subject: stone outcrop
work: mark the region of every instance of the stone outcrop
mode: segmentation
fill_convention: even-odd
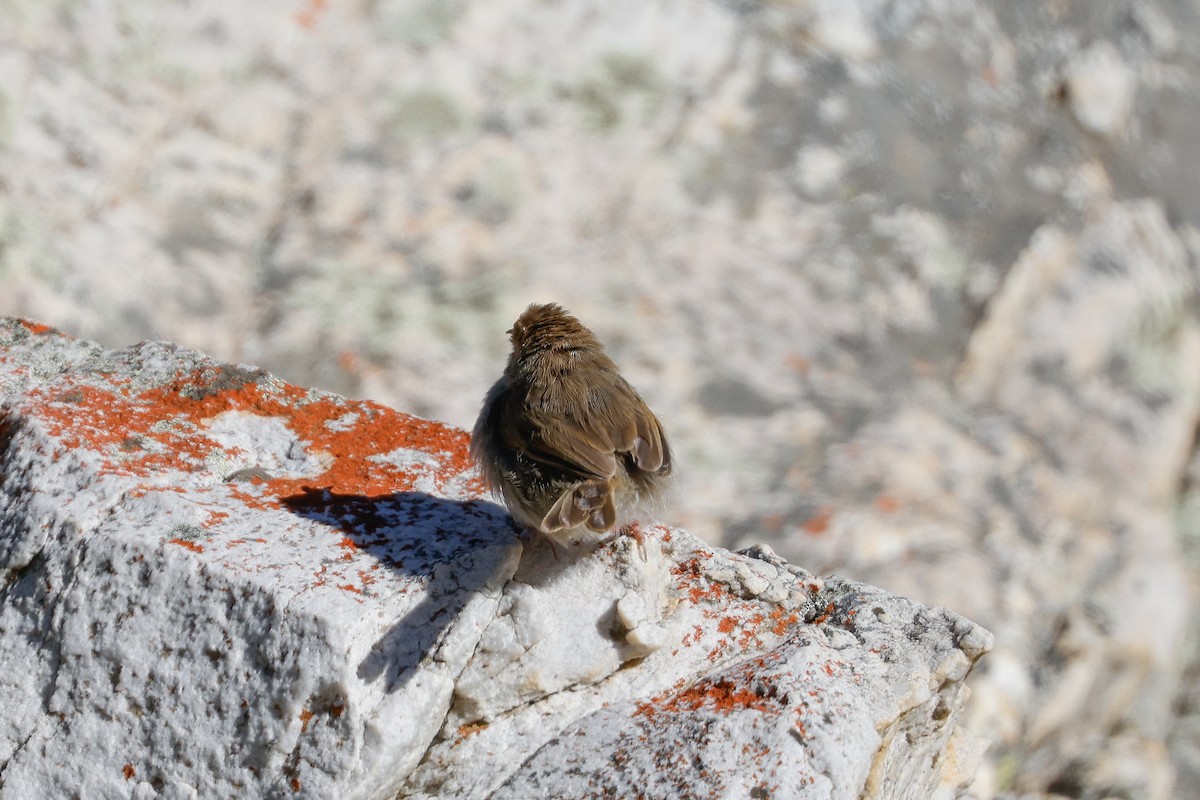
[[[113,346],[166,338],[231,362],[250,361],[289,379],[469,427],[508,350],[502,333],[529,302],[561,301],[593,329],[678,442],[680,495],[671,521],[730,551],[764,540],[787,560],[959,611],[995,633],[997,645],[973,676],[968,713],[991,742],[971,793],[975,800],[1054,800],[1066,796],[1195,800],[1200,782],[1200,361],[1200,157],[1200,20],[1194,0],[1091,2],[945,0],[487,0],[267,0],[228,2],[5,0],[0,19],[0,313],[35,318]]]
[[[289,385],[256,368],[221,363],[164,342],[112,351],[29,322],[9,318],[0,327],[0,675],[0,793],[7,797],[93,796],[120,797],[640,797],[949,798],[969,781],[983,749],[958,725],[970,666],[991,646],[991,634],[948,610],[925,607],[862,584],[812,575],[757,546],[736,554],[706,545],[684,531],[656,525],[582,553],[522,539],[503,510],[484,497],[461,430],[366,403]]]

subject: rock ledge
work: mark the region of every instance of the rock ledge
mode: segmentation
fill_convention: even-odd
[[[816,578],[759,547],[736,553],[715,549],[677,528],[643,528],[643,542],[618,537],[592,554],[562,553],[519,539],[502,509],[488,500],[466,456],[466,433],[378,406],[290,386],[255,368],[222,364],[168,343],[147,343],[114,352],[25,320],[0,320],[0,663],[0,789],[6,796],[205,797],[652,797],[950,798],[971,779],[981,748],[956,725],[971,665],[991,646],[991,635],[966,619],[848,581]]]

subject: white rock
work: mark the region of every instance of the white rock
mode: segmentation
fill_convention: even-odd
[[[557,551],[540,541],[522,545],[500,507],[483,501],[461,430],[299,388],[159,343],[110,352],[13,319],[0,322],[0,568],[6,576],[0,598],[0,788],[11,797],[425,796],[475,798],[618,795],[744,795],[757,788],[774,796],[923,798],[971,779],[963,761],[941,755],[969,747],[970,735],[955,726],[968,667],[990,646],[990,634],[962,618],[834,578],[818,581],[760,546],[738,555],[707,546],[681,530],[642,527],[641,540],[621,536],[593,551]],[[242,478],[220,482],[206,464],[243,463]]]
[[[824,145],[811,145],[802,149],[798,154],[795,169],[795,173],[804,191],[811,196],[821,196],[835,188],[842,177],[845,167],[845,161],[835,149]]]
[[[854,60],[865,60],[874,57],[878,51],[878,43],[869,19],[857,0],[819,0],[815,5],[816,21],[813,27],[813,36],[820,45],[841,56]]]
[[[1137,77],[1115,46],[1102,40],[1076,56],[1068,65],[1067,82],[1071,110],[1081,125],[1093,133],[1108,137],[1118,135],[1125,127],[1132,109]]]

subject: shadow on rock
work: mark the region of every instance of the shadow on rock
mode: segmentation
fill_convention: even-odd
[[[412,587],[404,592],[420,598],[377,642],[358,668],[358,676],[366,682],[384,678],[389,693],[403,687],[415,674],[422,661],[434,654],[450,625],[483,587],[506,580],[515,568],[519,545],[512,521],[501,506],[484,500],[451,500],[420,492],[403,492],[373,497],[311,488],[281,499],[284,507],[303,518],[328,525],[346,536],[348,549],[369,553],[385,566],[404,576]]]

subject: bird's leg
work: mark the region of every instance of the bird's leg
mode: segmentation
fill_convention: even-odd
[[[532,525],[522,525],[512,518],[511,523],[516,531],[518,540],[527,546],[535,543],[540,539],[545,541],[548,545],[555,560],[560,561],[558,549],[555,545],[553,537],[545,534]]]
[[[534,540],[538,533],[536,529],[531,526],[519,523],[514,519],[510,518],[511,526],[516,533],[518,540],[525,542],[530,542]]]

